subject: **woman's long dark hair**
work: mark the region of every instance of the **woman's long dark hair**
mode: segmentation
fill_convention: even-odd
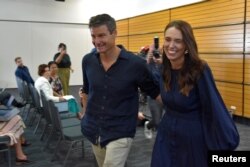
[[[168,29],[172,27],[174,27],[180,31],[181,31],[184,43],[188,52],[189,53],[185,53],[184,63],[180,71],[178,78],[178,83],[180,87],[180,92],[184,95],[188,96],[190,91],[194,86],[199,78],[204,68],[204,66],[205,62],[204,62],[199,58],[198,51],[197,43],[196,43],[192,28],[189,23],[186,22],[181,20],[177,20],[170,22],[166,27],[164,31],[164,35]],[[167,57],[165,52],[163,52],[163,74],[162,72],[164,84],[167,91],[171,89],[170,85],[171,79],[171,65],[170,61]]]

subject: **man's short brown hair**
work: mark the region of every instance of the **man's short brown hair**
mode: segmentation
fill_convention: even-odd
[[[15,60],[16,63],[17,61],[17,60],[21,59],[21,57],[16,57]]]

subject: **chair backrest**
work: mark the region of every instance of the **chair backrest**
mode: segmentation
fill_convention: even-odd
[[[23,98],[24,98],[24,85],[23,80],[18,77],[16,77],[17,86],[19,95]]]
[[[18,87],[18,91],[20,95],[24,100],[28,102],[29,100],[30,102],[30,97],[31,95],[28,85],[26,81],[24,81],[18,77],[16,77],[17,87]]]
[[[63,139],[64,139],[64,135],[63,134],[61,120],[58,109],[55,105],[55,103],[51,100],[48,101],[49,110],[51,114],[52,120],[52,124],[54,129],[62,138]]]
[[[44,107],[43,113],[46,120],[48,124],[51,124],[52,122],[52,117],[50,112],[48,100],[47,100],[43,91],[41,89],[40,94],[40,95],[42,103],[43,109]]]
[[[37,108],[41,108],[40,96],[36,88],[31,84],[28,85],[28,86],[31,93],[32,101],[35,107]]]
[[[29,89],[28,85],[26,81],[23,81],[23,84],[24,88],[23,86],[24,90],[24,97],[23,97],[27,102],[31,100],[31,93]]]

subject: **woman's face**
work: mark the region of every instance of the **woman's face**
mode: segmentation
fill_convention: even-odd
[[[43,76],[44,77],[48,79],[50,78],[50,72],[49,67],[46,67],[44,71]]]
[[[170,60],[171,64],[176,63],[178,63],[179,64],[184,62],[184,59],[186,47],[184,43],[183,38],[181,31],[177,29],[174,27],[170,27],[165,31],[164,38],[164,43],[163,47],[164,51],[165,52],[168,59]]]
[[[50,71],[51,75],[56,74],[57,74],[58,70],[58,68],[57,64],[53,64],[51,65],[50,66]]]

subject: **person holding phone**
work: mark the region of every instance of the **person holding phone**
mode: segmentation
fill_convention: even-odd
[[[65,95],[69,95],[69,87],[70,71],[73,72],[73,69],[71,67],[71,62],[70,57],[67,53],[67,49],[66,44],[62,43],[60,43],[58,47],[58,50],[59,52],[55,54],[54,59],[58,66],[58,76],[60,77],[63,87],[64,96]]]
[[[145,121],[144,128],[144,134],[146,138],[150,139],[154,136],[153,135],[152,131],[156,131],[157,130],[163,114],[164,108],[162,103],[148,96],[147,99],[148,105],[152,118],[151,120],[147,121]],[[154,37],[154,44],[149,47],[150,48],[152,48],[153,52],[147,52],[147,57],[146,55],[148,67],[150,70],[153,76],[155,83],[155,84],[159,86],[160,78],[160,74],[162,70],[162,47],[159,47],[159,39],[156,35],[156,37]]]

